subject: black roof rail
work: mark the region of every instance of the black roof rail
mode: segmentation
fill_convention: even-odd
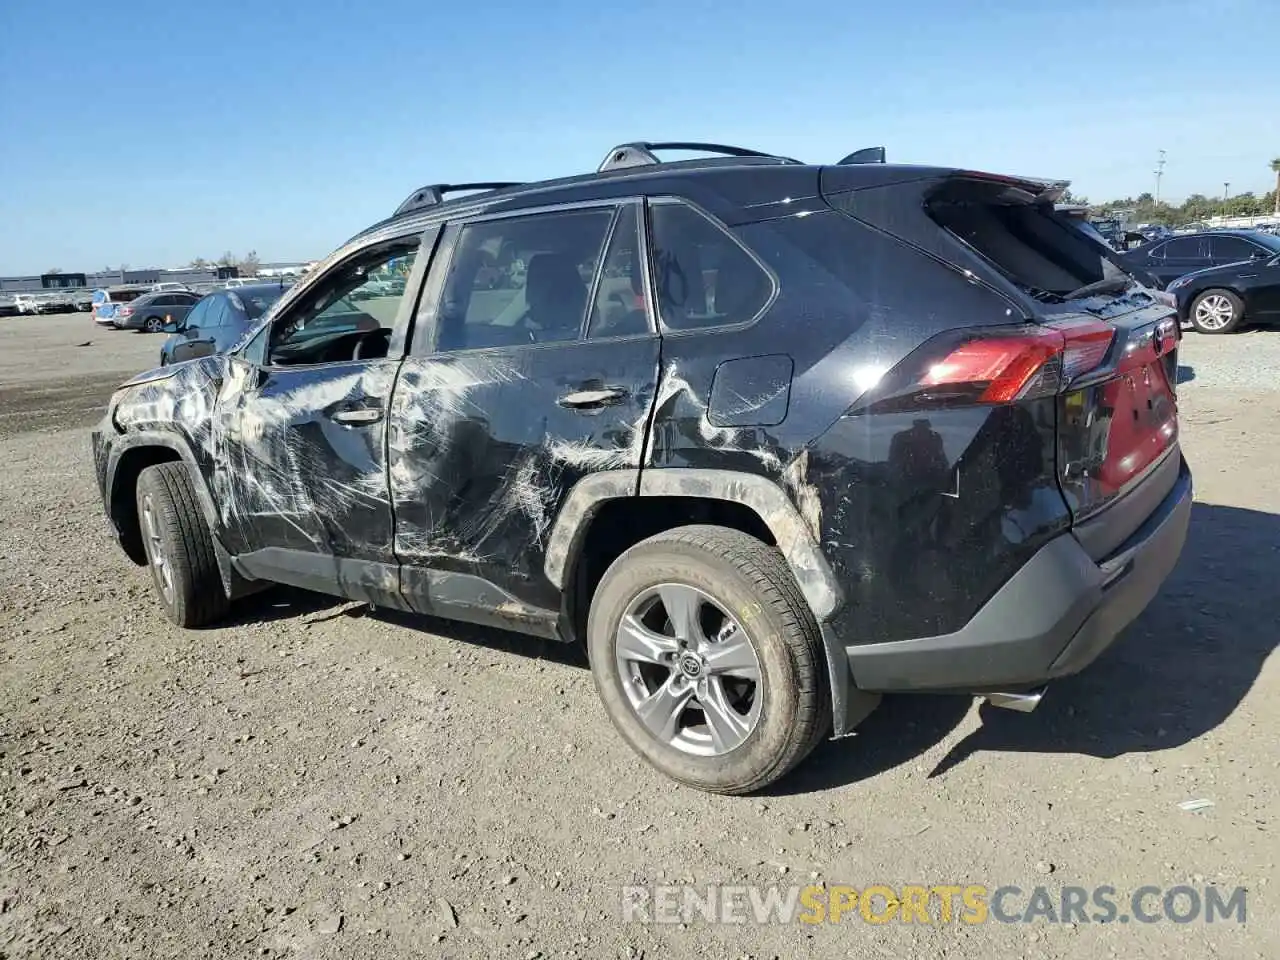
[[[861,149],[850,154],[839,161],[837,165],[850,165],[855,164],[878,163],[886,163],[886,151],[884,146]]]
[[[703,152],[733,157],[769,159],[780,163],[800,163],[794,159],[730,145],[695,142],[653,142],[639,141],[619,145],[610,150],[597,172],[640,166],[662,164],[655,151],[671,150]]]
[[[421,187],[414,191],[393,213],[393,217],[412,211],[440,204],[447,193],[469,191],[487,191],[522,185],[522,182],[480,182],[453,184],[434,184]]]

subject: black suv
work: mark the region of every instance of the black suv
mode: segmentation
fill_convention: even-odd
[[[1178,325],[1172,309],[1117,268],[1110,251],[1053,211],[1064,185],[950,169],[858,161],[822,166],[716,145],[635,143],[614,148],[596,174],[531,184],[434,185],[415,191],[393,215],[351,239],[288,292],[232,351],[144,373],[119,388],[93,438],[98,480],[112,527],[133,562],[150,565],[163,610],[183,627],[217,623],[234,599],[266,583],[290,584],[394,608],[585,644],[602,703],[624,739],[658,769],[688,785],[729,794],[759,789],[789,771],[826,735],[847,735],[887,691],[976,692],[1001,705],[1030,710],[1047,681],[1085,668],[1154,597],[1182,550],[1191,508],[1191,479],[1178,445],[1175,380]],[[721,154],[661,163],[665,147]]]

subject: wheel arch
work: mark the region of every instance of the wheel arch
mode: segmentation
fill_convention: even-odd
[[[767,530],[767,541],[780,550],[819,622],[829,619],[844,600],[836,579],[820,551],[809,524],[781,486],[766,477],[723,470],[688,468],[666,468],[641,472],[633,470],[601,471],[582,478],[570,491],[552,526],[544,562],[544,573],[557,588],[566,590],[590,530],[605,504],[639,495],[636,505],[641,511],[652,497],[681,503],[706,505],[717,510],[755,517],[755,528],[744,531],[758,535]],[[679,516],[673,526],[692,522]]]
[[[608,564],[630,546],[667,528],[709,522],[739,529],[778,548],[823,631],[835,736],[845,736],[873,709],[880,697],[855,689],[843,649],[823,625],[843,604],[843,593],[820,550],[811,526],[783,488],[766,477],[729,471],[692,468],[666,468],[660,469],[603,471],[586,476],[572,487],[551,529],[544,561],[544,573],[563,595],[562,633],[579,636],[594,589]],[[614,540],[603,553],[595,553],[597,537],[609,538],[614,517],[626,516],[626,535]]]
[[[191,472],[194,485],[211,531],[217,531],[216,514],[212,499],[190,451],[178,439],[155,433],[142,433],[119,438],[113,448],[107,470],[105,486],[109,517],[119,533],[122,548],[136,565],[146,565],[147,559],[141,537],[136,502],[136,489],[139,476],[147,467],[164,462],[183,462]]]

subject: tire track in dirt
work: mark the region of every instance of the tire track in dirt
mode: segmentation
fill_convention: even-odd
[[[20,384],[10,387],[0,387],[0,438],[36,431],[56,431],[90,425],[101,416],[113,392],[128,375],[112,373]]]

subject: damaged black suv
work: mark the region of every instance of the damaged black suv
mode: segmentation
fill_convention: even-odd
[[[374,604],[585,644],[603,707],[628,744],[668,776],[704,790],[755,791],[788,772],[826,735],[847,735],[887,691],[951,691],[1029,710],[1047,681],[1082,670],[1152,600],[1180,554],[1189,521],[1192,480],[1179,448],[1175,393],[1178,326],[1171,306],[1119,269],[1110,251],[1053,210],[1066,184],[931,167],[893,165],[865,152],[825,166],[716,145],[631,143],[612,149],[597,173],[535,184],[434,185],[415,191],[393,215],[350,240],[287,293],[237,347],[137,376],[117,390],[93,439],[98,479],[109,519],[127,556],[150,567],[163,610],[178,625],[216,624],[236,598],[267,583],[286,583]],[[668,147],[713,155],[660,162]]]

